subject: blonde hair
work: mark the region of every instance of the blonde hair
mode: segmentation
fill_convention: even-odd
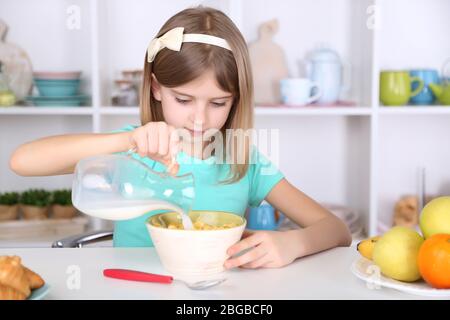
[[[166,87],[174,87],[182,85],[195,79],[208,69],[214,69],[217,82],[222,90],[232,93],[234,100],[227,120],[221,131],[223,137],[227,137],[226,129],[240,129],[247,130],[253,128],[253,81],[247,45],[242,35],[231,19],[222,12],[212,8],[199,6],[181,11],[170,18],[157,33],[156,37],[159,37],[175,27],[184,27],[185,33],[198,33],[212,35],[225,39],[231,47],[231,51],[212,45],[200,43],[183,43],[182,49],[178,52],[166,49],[160,51],[152,63],[147,63],[147,54],[145,55],[143,81],[141,89],[140,110],[141,125],[154,121],[164,121],[161,103],[153,97],[151,90],[151,77],[153,73],[160,84]],[[237,145],[233,139],[224,139],[224,148],[232,159],[231,168],[231,177],[223,182],[230,183],[239,181],[247,172],[249,163],[251,139],[245,136],[245,142]],[[244,163],[239,163],[237,159],[238,155],[244,155]]]

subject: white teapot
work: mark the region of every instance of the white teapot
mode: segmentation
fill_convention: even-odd
[[[350,85],[344,85],[343,81],[344,65],[339,56],[334,50],[324,47],[325,48],[320,48],[313,51],[310,58],[306,60],[306,73],[308,78],[313,81],[316,82],[321,89],[322,94],[317,101],[318,104],[332,104],[338,102],[339,99],[342,92],[350,90]],[[350,72],[348,72],[348,78],[350,78]],[[347,68],[350,69],[349,63]]]

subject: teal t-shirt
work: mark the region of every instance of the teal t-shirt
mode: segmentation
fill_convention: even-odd
[[[229,177],[230,164],[216,164],[214,156],[204,160],[192,157],[182,151],[177,154],[177,161],[180,165],[178,175],[193,173],[195,184],[195,198],[192,210],[206,210],[231,212],[244,217],[247,208],[259,206],[271,190],[284,176],[273,163],[253,146],[251,153],[251,162],[245,176],[237,182],[230,184],[217,184]],[[165,210],[153,210],[135,219],[116,221],[114,227],[113,243],[115,247],[145,247],[154,246],[145,224],[146,220],[151,216]],[[135,152],[132,157],[142,162],[159,172],[165,171],[166,167],[162,164],[147,157],[141,157]],[[131,131],[139,126],[129,125],[121,129],[110,132],[115,133]]]

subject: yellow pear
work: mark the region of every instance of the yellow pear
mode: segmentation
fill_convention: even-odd
[[[422,233],[426,239],[430,237],[435,234],[443,233],[445,234],[450,233],[450,196],[442,196],[444,197],[439,197],[432,200],[424,207],[421,213],[420,220],[420,226]]]
[[[418,252],[424,240],[422,236],[412,229],[402,226],[398,226],[391,229],[382,236],[375,244],[373,252],[373,261],[380,269],[381,273],[391,278],[402,281],[411,282],[415,281],[421,278],[417,262]]]

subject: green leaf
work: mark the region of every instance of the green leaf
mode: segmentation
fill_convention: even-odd
[[[67,206],[72,205],[71,194],[71,190],[69,189],[60,189],[62,190],[57,190],[53,191],[52,196],[52,204],[56,204],[64,206]]]
[[[31,189],[24,191],[20,196],[20,203],[26,205],[41,207],[43,207],[48,206],[51,202],[51,192],[47,191],[43,189]]]
[[[19,203],[19,199],[20,195],[18,192],[6,192],[4,193],[0,193],[0,205],[4,205],[11,206]]]

